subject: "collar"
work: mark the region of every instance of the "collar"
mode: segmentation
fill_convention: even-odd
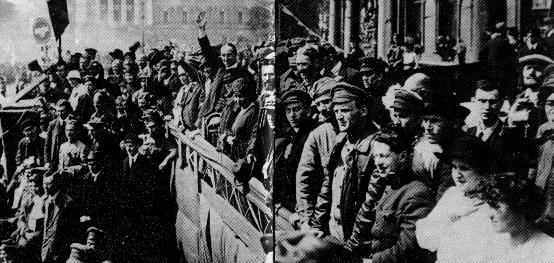
[[[547,33],[547,37],[549,37],[554,34],[554,29],[552,29]]]
[[[373,140],[372,132],[371,131],[367,131],[364,135],[362,135],[363,139],[360,140],[355,144],[354,149],[361,153],[369,153],[372,140]],[[335,138],[336,145],[345,145],[347,141],[347,136],[346,132],[340,132]]]
[[[96,177],[97,179],[99,175],[102,171],[97,172],[99,173],[93,173],[91,170],[91,173],[92,177],[96,179]]]
[[[500,121],[498,118],[495,123],[491,126],[489,127],[485,127],[482,120],[481,120],[477,126],[478,131],[482,131],[488,129],[494,130],[499,125]]]
[[[228,67],[226,67],[227,70],[230,69],[238,68],[238,62],[236,62],[236,63]]]
[[[342,66],[342,62],[340,61],[331,69],[331,73],[335,76],[339,75],[340,70]]]

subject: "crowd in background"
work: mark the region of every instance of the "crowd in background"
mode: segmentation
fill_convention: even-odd
[[[552,176],[554,111],[554,28],[552,19],[546,19],[542,27],[526,30],[522,41],[511,41],[504,23],[499,23],[490,31],[490,38],[479,53],[479,63],[473,65],[482,69],[471,85],[463,87],[473,93],[470,101],[451,90],[451,86],[417,70],[422,68],[415,43],[410,37],[401,45],[395,35],[385,61],[371,57],[356,57],[355,53],[341,54],[332,44],[316,41],[311,37],[278,43],[276,57],[279,99],[276,110],[275,168],[272,200],[276,210],[286,209],[294,213],[288,219],[295,232],[276,233],[275,262],[432,262],[551,262],[554,254],[553,188],[554,180]],[[450,60],[464,48],[455,48],[451,40],[444,38],[438,51]],[[357,44],[354,38],[350,46],[355,48]],[[409,74],[405,82],[401,74]]]
[[[270,144],[265,138],[274,108],[274,49],[271,40],[248,50],[239,50],[231,43],[213,47],[205,33],[206,21],[202,13],[198,19],[200,52],[184,54],[169,46],[142,54],[139,42],[125,51],[117,49],[110,53],[111,60],[107,66],[96,60],[97,50],[88,47],[83,54],[73,53],[67,61],[61,60],[46,69],[34,62],[28,65],[34,80],[45,74],[45,80],[22,98],[42,102],[39,112],[26,111],[15,125],[24,134],[17,147],[15,174],[4,172],[0,192],[0,241],[0,262],[176,262],[178,258],[175,228],[177,210],[170,183],[174,161],[177,157],[177,142],[169,134],[170,128],[192,138],[200,136],[238,164],[232,169],[236,174],[236,185],[248,191],[248,181],[256,175],[269,187],[268,168],[264,160]],[[20,85],[19,89],[22,93],[28,85]]]

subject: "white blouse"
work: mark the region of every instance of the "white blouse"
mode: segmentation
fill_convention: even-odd
[[[427,217],[416,222],[416,236],[418,244],[423,248],[428,250],[437,252],[437,262],[441,263],[474,262],[472,263],[486,262],[492,236],[500,235],[493,231],[492,225],[487,213],[486,205],[482,204],[476,204],[476,200],[465,196],[463,192],[457,187],[452,187],[447,189],[433,210]],[[454,214],[464,214],[466,215],[453,218],[447,216]]]

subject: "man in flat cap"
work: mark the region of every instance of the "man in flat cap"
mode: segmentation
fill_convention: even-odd
[[[347,66],[340,61],[336,49],[331,44],[327,43],[322,45],[320,49],[321,53],[323,69],[321,75],[332,78],[339,82],[343,81],[357,86],[361,86],[361,80],[357,70]]]
[[[324,170],[327,165],[329,156],[335,143],[335,138],[339,132],[339,129],[332,111],[332,97],[331,90],[340,83],[330,78],[323,77],[314,84],[316,88],[313,99],[318,111],[318,119],[321,124],[311,132],[306,140],[296,172],[296,199],[297,203],[296,208],[297,218],[291,219],[292,223],[297,227],[307,228],[308,221],[312,220],[319,192],[324,176]]]
[[[365,199],[369,184],[370,175],[374,169],[371,154],[371,140],[376,129],[370,120],[369,115],[368,94],[362,89],[346,83],[340,83],[332,89],[332,97],[335,116],[341,133],[336,136],[334,146],[330,154],[316,208],[314,220],[310,221],[309,226],[322,235],[327,233],[343,242],[347,240],[351,235],[357,213]]]
[[[70,251],[70,244],[77,241],[78,235],[75,235],[75,229],[78,229],[79,215],[76,203],[73,198],[66,194],[66,187],[65,183],[66,179],[61,172],[55,172],[52,174],[44,176],[43,183],[47,197],[45,201],[45,209],[44,234],[42,244],[42,251],[41,255],[42,262],[49,263],[60,263],[64,261],[69,257]]]
[[[281,96],[281,102],[284,107],[287,120],[290,127],[286,137],[276,143],[275,175],[273,191],[274,195],[274,202],[286,208],[290,211],[294,211],[296,203],[295,194],[295,177],[299,161],[302,155],[302,151],[305,142],[310,132],[317,126],[317,122],[311,118],[311,99],[309,95],[306,91],[298,89],[294,89],[286,92]]]
[[[98,226],[108,230],[115,230],[114,225],[116,222],[116,212],[118,208],[119,195],[117,193],[116,188],[119,182],[117,175],[108,165],[109,161],[104,153],[97,151],[90,151],[83,162],[86,166],[84,173],[78,174],[80,170],[73,174],[76,189],[74,199],[81,205],[80,214],[80,220],[85,226],[94,225]]]
[[[538,93],[539,88],[543,82],[545,68],[549,65],[554,64],[554,60],[544,55],[538,54],[532,54],[519,58],[519,63],[521,70],[522,81],[518,89],[519,95],[518,93],[515,100],[521,99],[525,99],[537,105],[538,101]]]
[[[394,93],[394,100],[390,109],[389,108],[392,125],[402,128],[407,135],[415,140],[416,136],[418,136],[421,130],[421,120],[420,116],[422,107],[423,108],[424,104],[421,98],[417,93],[403,89],[397,89]]]
[[[388,64],[382,60],[371,57],[364,57],[359,60],[361,65],[359,73],[362,83],[360,86],[364,88],[370,97],[372,108],[371,110],[372,118],[378,126],[387,126],[390,122],[390,117],[380,98],[385,95],[386,89],[391,85],[384,77]]]
[[[43,155],[44,157],[44,146],[45,140],[38,136],[37,128],[37,124],[34,119],[30,119],[23,123],[23,133],[24,137],[19,141],[15,161],[18,166],[22,164],[24,160],[32,156],[36,158],[39,165],[44,165]]]
[[[87,48],[86,50],[85,48],[85,54],[80,58],[79,63],[80,68],[81,72],[87,71],[92,61],[95,61],[97,51],[95,49],[91,48]]]
[[[544,43],[546,46],[548,50],[548,55],[550,58],[554,58],[554,17],[549,16],[544,19],[541,28],[545,36]]]

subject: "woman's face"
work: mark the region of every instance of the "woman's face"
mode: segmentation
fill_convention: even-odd
[[[494,207],[490,205],[486,206],[488,211],[488,215],[491,221],[494,231],[498,233],[505,233],[510,232],[513,227],[519,225],[517,217],[513,211],[509,208],[507,204],[500,202]]]
[[[452,167],[451,174],[452,178],[455,183],[455,185],[459,188],[465,193],[475,190],[481,185],[483,176],[472,167],[466,162],[455,158],[452,162]]]
[[[554,122],[554,93],[547,98],[545,105],[545,113],[549,122]]]

